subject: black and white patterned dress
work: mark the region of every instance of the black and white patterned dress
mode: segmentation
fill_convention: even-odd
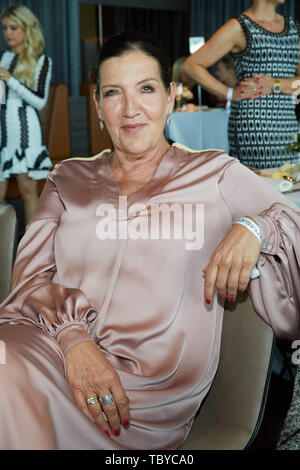
[[[295,163],[299,161],[298,153],[289,152],[282,150],[294,140],[294,135],[300,130],[295,111],[295,103],[291,95],[279,94],[270,94],[251,100],[243,100],[239,102],[232,102],[230,115],[228,132],[231,155],[237,158],[245,165],[260,168],[278,167],[287,162]],[[298,25],[292,17],[285,17],[285,25],[283,31],[279,33],[272,33],[256,23],[246,15],[239,15],[238,20],[246,37],[247,45],[245,51],[230,55],[234,58],[236,74],[239,81],[254,74],[263,74],[282,79],[295,77],[299,61],[299,32]]]
[[[0,181],[4,181],[14,175],[25,173],[31,178],[35,180],[44,179],[53,165],[50,159],[49,154],[45,145],[43,131],[38,111],[44,107],[48,98],[51,76],[52,60],[43,53],[38,60],[34,76],[34,86],[31,90],[13,76],[6,82],[6,105],[1,105],[0,114]],[[7,68],[12,75],[17,63],[18,55],[8,51],[0,52],[0,67]]]

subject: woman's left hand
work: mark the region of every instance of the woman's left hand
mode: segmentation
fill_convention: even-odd
[[[240,224],[235,224],[229,231],[214,251],[207,266],[203,270],[205,274],[204,293],[205,299],[208,304],[212,301],[215,287],[219,294],[226,299],[231,301],[235,300],[238,291],[243,292],[246,288],[250,279],[250,275],[257,262],[260,252],[260,243],[254,234],[248,229]]]
[[[6,82],[10,79],[11,75],[8,69],[1,67],[0,68],[0,80],[4,80]]]

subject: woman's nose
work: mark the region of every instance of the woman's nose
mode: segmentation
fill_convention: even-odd
[[[130,93],[124,95],[124,104],[123,113],[125,117],[132,118],[136,116],[139,112],[138,100],[136,98],[133,94],[128,94]]]

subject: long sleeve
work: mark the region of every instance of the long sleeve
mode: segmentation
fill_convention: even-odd
[[[52,281],[53,277],[56,272],[55,251],[55,235],[64,207],[54,184],[49,178],[41,195],[37,212],[31,220],[19,245],[13,272],[12,291],[5,301],[0,306],[0,323],[8,321],[26,323],[30,322],[38,326],[55,338],[64,353],[77,343],[93,339],[89,333],[89,320],[95,315],[95,311],[84,294],[80,289],[66,287]]]
[[[255,310],[272,328],[277,337],[289,339],[295,339],[300,337],[300,210],[284,196],[272,188],[244,166],[236,162],[229,165],[222,173],[219,184],[220,191],[232,214],[232,223],[242,216],[252,216],[261,229],[262,243],[261,253],[257,265],[261,277],[249,282],[249,290]],[[236,180],[236,184],[231,183]]]
[[[37,68],[35,74],[35,82],[33,90],[29,88],[23,84],[13,76],[8,80],[7,85],[11,90],[15,92],[18,96],[28,104],[40,111],[46,104],[48,99],[52,70],[52,59],[43,54],[38,61]]]

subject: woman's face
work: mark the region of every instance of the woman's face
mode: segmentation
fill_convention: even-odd
[[[20,52],[24,45],[25,34],[25,30],[14,20],[8,17],[4,17],[2,21],[3,31],[4,37],[7,44],[9,48],[16,52]]]
[[[167,115],[173,108],[175,93],[175,86],[171,82],[170,91],[166,91],[160,75],[159,65],[156,60],[140,51],[131,51],[119,57],[110,58],[103,62],[100,68],[100,104],[96,102],[98,114],[103,118],[115,148],[126,153],[137,154],[142,154],[158,146],[164,139],[163,133]]]

